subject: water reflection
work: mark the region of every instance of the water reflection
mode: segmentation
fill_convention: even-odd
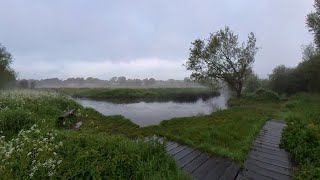
[[[98,101],[86,99],[77,99],[78,102],[84,106],[93,108],[105,115],[116,115],[120,114],[134,122],[142,127],[151,125],[155,125],[159,124],[163,120],[170,119],[176,117],[183,117],[199,115],[205,115],[210,113],[219,109],[226,109],[226,100],[225,96],[219,96],[217,97],[211,98],[205,101],[201,99],[193,103],[187,103],[165,102],[144,102],[125,104],[117,104],[109,102],[103,101]]]

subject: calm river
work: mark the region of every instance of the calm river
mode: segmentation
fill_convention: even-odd
[[[223,96],[218,96],[204,101],[200,98],[197,102],[191,103],[162,102],[143,102],[135,103],[117,104],[109,102],[103,101],[98,101],[86,99],[76,99],[79,103],[86,107],[90,107],[95,109],[101,113],[105,115],[122,115],[142,127],[159,124],[163,120],[170,119],[176,117],[184,117],[200,115],[205,115],[209,114],[214,111],[221,109],[226,109],[226,98]]]

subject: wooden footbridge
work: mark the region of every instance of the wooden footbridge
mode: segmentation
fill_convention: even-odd
[[[223,158],[214,156],[210,156],[206,153],[196,149],[171,141],[166,144],[166,149],[168,153],[174,157],[178,165],[194,179],[223,180],[278,180],[285,180],[292,179],[292,164],[287,152],[279,147],[282,131],[285,126],[285,123],[281,121],[271,120],[266,123],[254,141],[250,152],[244,164],[244,167],[241,168],[239,164]]]

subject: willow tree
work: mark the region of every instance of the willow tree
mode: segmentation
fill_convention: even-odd
[[[256,39],[254,33],[250,33],[246,42],[239,44],[238,39],[238,35],[231,31],[229,27],[226,26],[225,28],[211,34],[208,40],[195,39],[190,48],[190,55],[188,60],[185,65],[188,70],[192,71],[190,78],[191,79],[197,82],[211,82],[211,84],[225,84],[236,93],[237,97],[241,96],[242,91],[245,79],[252,74],[252,66],[255,60],[255,56],[258,50],[256,46]]]

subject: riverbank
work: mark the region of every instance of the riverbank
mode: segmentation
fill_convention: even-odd
[[[127,102],[142,102],[140,101],[149,102],[164,102],[168,101],[181,102],[194,102],[201,98],[204,100],[206,100],[212,97],[220,96],[220,93],[216,91],[212,91],[211,89],[207,88],[138,88],[78,88],[58,88],[57,91],[71,96],[75,98],[87,98],[97,100],[104,100],[115,103],[122,102],[120,103]]]
[[[145,142],[143,138],[139,141],[140,131],[139,127],[121,116],[116,116],[106,117],[92,109],[84,108],[71,99],[56,93],[44,91],[22,91],[1,91],[0,94],[0,159],[2,159],[2,163],[0,163],[0,173],[2,178],[7,179],[47,179],[52,178],[85,179],[89,177],[93,178],[128,179],[185,179],[189,178],[175,165],[173,158],[166,154],[164,146],[154,141]],[[64,110],[76,108],[75,118],[66,119],[65,123],[58,123],[58,118]],[[80,120],[83,124],[79,130],[70,128],[69,123],[74,123]]]
[[[84,108],[71,99],[58,93],[43,91],[17,91],[0,91],[0,147],[0,156],[6,163],[1,164],[0,173],[6,178],[47,178],[51,177],[60,178],[66,177],[71,178],[83,178],[91,176],[98,178],[105,177],[111,178],[158,179],[185,179],[189,178],[175,165],[174,160],[165,153],[164,146],[156,142],[147,142],[137,139],[156,134],[205,151],[210,154],[221,156],[242,163],[249,151],[252,141],[266,121],[272,118],[286,118],[288,126],[283,135],[282,145],[289,151],[299,166],[294,176],[303,179],[311,179],[319,176],[319,154],[315,153],[320,151],[319,117],[320,95],[299,94],[286,101],[282,101],[271,93],[262,92],[245,96],[241,99],[232,99],[228,102],[233,106],[226,110],[214,112],[210,115],[180,118],[163,121],[160,125],[141,128],[127,119],[119,115],[113,116],[105,116],[90,108]],[[80,129],[76,130],[67,126],[57,126],[57,118],[64,110],[77,108],[75,120],[71,118],[69,122],[81,121],[83,124]],[[21,173],[12,174],[12,169]]]

